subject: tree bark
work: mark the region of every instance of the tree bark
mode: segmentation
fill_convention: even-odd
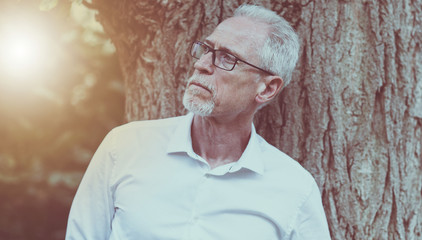
[[[285,17],[297,31],[301,39],[300,59],[291,83],[282,93],[276,101],[263,109],[257,114],[255,123],[260,134],[271,143],[297,160],[314,175],[320,188],[331,233],[333,239],[422,239],[422,54],[421,50],[422,28],[422,0],[344,1],[323,0],[305,1],[285,1],[260,1],[259,3]],[[116,46],[126,85],[126,121],[161,118],[185,114],[181,101],[187,78],[192,72],[193,61],[188,54],[191,42],[197,39],[203,39],[243,1],[227,0],[211,1],[186,0],[182,1],[136,0],[106,1],[94,0],[92,7],[99,10],[98,18]]]

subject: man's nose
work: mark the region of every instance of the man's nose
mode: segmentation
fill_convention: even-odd
[[[212,74],[214,69],[213,63],[213,54],[212,52],[208,52],[200,57],[201,58],[197,60],[194,65],[194,68],[203,73]]]

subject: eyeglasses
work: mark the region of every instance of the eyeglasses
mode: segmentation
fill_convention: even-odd
[[[192,44],[191,51],[191,56],[197,59],[199,59],[206,54],[210,52],[212,53],[212,64],[218,68],[228,71],[229,71],[233,70],[235,66],[238,61],[242,62],[250,66],[260,70],[270,75],[275,75],[275,74],[256,66],[241,59],[225,51],[221,50],[212,49],[211,47],[202,42],[198,41],[197,41]]]

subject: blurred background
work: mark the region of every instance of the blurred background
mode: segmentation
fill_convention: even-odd
[[[115,48],[104,32],[101,26],[95,19],[95,11],[86,8],[80,1],[46,0],[41,1],[27,0],[1,0],[0,5],[0,213],[0,239],[64,239],[67,217],[74,194],[86,168],[92,156],[102,139],[110,129],[123,123],[124,101],[124,86],[115,53]]]

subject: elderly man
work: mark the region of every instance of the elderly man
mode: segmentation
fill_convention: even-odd
[[[215,240],[308,239],[326,240],[330,238],[319,190],[312,176],[295,161],[269,144],[256,133],[252,121],[256,111],[274,98],[289,81],[298,57],[298,43],[297,36],[287,22],[273,12],[257,6],[243,5],[236,10],[234,16],[220,23],[213,33],[204,40],[194,42],[190,54],[197,59],[193,76],[188,81],[183,102],[190,113],[185,116],[159,120],[133,122],[116,128],[108,134],[92,159],[75,197],[68,221],[67,239],[161,239],[211,239]]]

